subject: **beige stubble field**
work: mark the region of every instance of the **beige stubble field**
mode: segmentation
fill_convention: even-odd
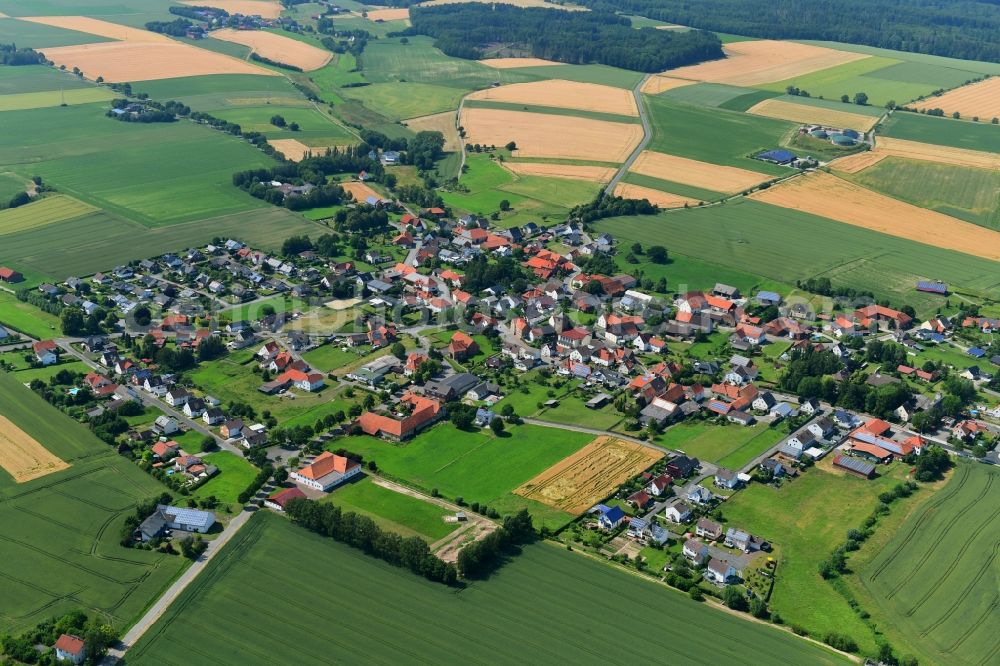
[[[635,173],[718,192],[734,193],[749,189],[772,178],[771,176],[735,167],[723,166],[667,154],[646,150],[641,153],[629,170]]]
[[[498,102],[545,106],[638,117],[638,109],[631,91],[610,86],[557,79],[511,84],[477,91],[467,96],[467,100],[486,100]]]
[[[213,38],[243,45],[251,48],[259,55],[274,61],[298,67],[305,71],[311,71],[326,65],[332,57],[332,53],[303,42],[282,35],[256,30],[239,30],[225,28],[211,32]]]
[[[38,442],[5,417],[0,414],[0,466],[10,474],[17,483],[23,483],[68,468],[68,464],[47,450]]]

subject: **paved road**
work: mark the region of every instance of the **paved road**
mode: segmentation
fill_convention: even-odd
[[[635,161],[639,155],[648,145],[652,137],[652,131],[645,106],[642,97],[641,88],[651,75],[647,74],[643,78],[635,87],[632,92],[636,102],[644,134],[643,138],[635,149],[618,170],[605,189],[605,193],[612,194],[622,178]]]
[[[109,650],[107,657],[102,661],[102,666],[109,666],[116,663],[144,634],[152,626],[157,622],[167,609],[204,569],[211,560],[236,534],[249,520],[254,512],[243,511],[235,517],[215,540],[208,542],[206,552],[186,570],[154,603],[145,614],[125,635],[118,646]]]

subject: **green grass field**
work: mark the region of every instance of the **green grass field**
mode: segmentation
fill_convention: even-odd
[[[733,111],[744,112],[758,103],[765,100],[780,96],[780,93],[771,91],[761,90],[754,90],[719,104],[719,108]]]
[[[894,157],[889,157],[871,167],[853,175],[850,179],[872,189],[925,208],[929,208],[989,228],[1000,229],[1000,173],[991,170],[940,164]]]
[[[509,427],[507,435],[497,438],[488,430],[476,432],[460,432],[450,424],[441,424],[400,445],[365,436],[344,438],[331,442],[330,448],[335,449],[343,447],[362,455],[367,460],[375,460],[379,469],[389,476],[412,484],[428,492],[436,488],[447,498],[463,497],[467,501],[485,503],[503,512],[511,512],[527,505],[537,521],[560,526],[570,519],[569,515],[511,494],[512,490],[558,461],[574,452],[593,439],[592,435],[527,425]]]
[[[330,145],[352,143],[355,139],[347,130],[320,111],[310,106],[284,106],[272,104],[261,106],[232,106],[222,109],[211,110],[212,114],[223,119],[239,124],[243,130],[260,132],[273,139],[296,139],[304,142],[308,140],[326,142]],[[271,123],[271,118],[277,115],[283,117],[288,124],[295,122],[301,128],[297,131],[291,131],[288,127],[280,128]]]
[[[74,105],[108,101],[117,95],[105,87],[89,87],[87,88],[74,88],[63,91],[51,91],[23,93],[0,95],[0,112],[8,111],[55,107],[63,105]]]
[[[459,592],[371,558],[358,551],[309,532],[271,514],[261,513],[234,539],[129,653],[129,663],[163,666],[217,663],[221,660],[268,661],[274,654],[294,652],[297,664],[328,664],[333,644],[339,661],[373,663],[396,662],[402,653],[412,663],[519,663],[527,653],[537,663],[607,664],[608,650],[594,643],[595,634],[604,631],[624,636],[645,624],[659,628],[646,641],[621,641],[614,646],[615,660],[630,664],[649,660],[651,654],[677,665],[729,662],[843,664],[842,658],[776,629],[744,621],[599,562],[544,544],[531,546],[498,573]],[[183,639],[193,625],[200,629],[197,646]],[[288,556],[295,557],[295,566],[288,566]]]
[[[0,95],[23,93],[84,89],[93,88],[93,84],[78,77],[69,72],[65,72],[51,67],[40,65],[28,66],[7,66],[0,68]],[[1,27],[4,20],[0,20]]]
[[[30,183],[22,177],[12,173],[7,172],[5,173],[0,173],[0,201],[4,202],[8,201],[16,194],[27,190]]]
[[[627,172],[622,180],[626,182],[700,200],[708,202],[725,198],[724,194],[692,186],[661,179],[633,172]]]
[[[462,97],[467,91],[463,88],[459,88],[441,83],[403,82],[376,83],[361,87],[343,88],[338,91],[343,97],[355,100],[389,118],[399,120],[432,114],[457,108]]]
[[[872,481],[826,471],[829,462],[825,461],[792,481],[787,481],[778,489],[760,484],[752,484],[726,502],[722,510],[728,523],[762,536],[776,546],[778,563],[774,590],[770,602],[772,610],[778,612],[786,624],[802,626],[820,640],[828,632],[838,632],[852,637],[867,654],[876,650],[873,632],[849,606],[844,596],[820,576],[817,565],[846,539],[847,530],[858,527],[877,505],[879,494],[899,482],[906,474],[906,467],[900,464],[879,470],[884,476]]]
[[[812,40],[793,40],[802,43],[819,45],[838,50],[870,55],[937,67],[964,71],[979,74],[1000,75],[1000,64],[987,62],[957,59],[920,53],[893,50],[868,46],[826,41]]]
[[[663,98],[664,97],[645,97],[653,128],[653,136],[648,149],[717,164],[738,167],[767,174],[787,175],[788,169],[749,158],[753,154],[778,147],[784,138],[794,130],[796,125],[787,122],[718,109],[700,107]]]
[[[839,100],[844,93],[853,98],[856,92],[866,92],[872,105],[882,106],[891,100],[902,105],[921,96],[929,94],[941,86],[926,80],[913,80],[912,65],[897,59],[874,56],[814,72],[803,76],[758,86],[764,89],[783,93],[789,86],[796,86],[809,92],[812,97],[821,97],[831,100]],[[938,68],[933,68],[933,73],[929,72],[930,78],[948,80],[948,72]],[[963,78],[971,78],[972,74],[962,73]]]
[[[100,42],[115,41],[108,38],[81,32],[27,21],[5,18],[0,18],[0,43],[8,44],[13,43],[21,47],[39,48],[87,44]]]
[[[370,478],[363,477],[337,488],[322,500],[337,505],[345,511],[350,511],[371,517],[382,529],[400,534],[405,537],[419,536],[430,544],[452,533],[458,527],[458,523],[445,523],[443,517],[451,514],[446,509],[411,496],[388,489],[373,482]]]
[[[122,629],[130,624],[187,563],[182,558],[123,548],[119,544],[122,521],[139,501],[163,492],[166,488],[120,456],[81,425],[64,416],[20,384],[20,379],[0,372],[1,413],[71,466],[67,469],[18,485],[0,468],[0,555],[5,563],[0,583],[0,596],[3,600],[0,629],[4,633],[24,630],[45,619],[83,608]]]
[[[938,299],[922,298],[913,289],[916,280],[934,277],[973,292],[1000,296],[1000,279],[994,262],[886,235],[788,209],[782,209],[750,200],[740,200],[723,205],[661,214],[653,218],[611,218],[594,223],[595,229],[612,233],[621,242],[639,242],[651,246],[669,238],[668,250],[789,284],[808,276],[828,276],[834,283],[869,289],[898,303],[910,303],[920,312],[934,311],[939,303]],[[932,270],[933,276],[919,274],[920,270]],[[664,272],[670,278],[669,264]]]
[[[266,103],[270,100],[294,100],[301,104],[308,102],[286,78],[248,74],[221,75],[185,77],[140,82],[132,85],[135,92],[143,92],[158,100],[176,100],[181,101],[197,110],[217,109],[229,106],[245,106],[248,100],[254,100],[256,104]]]
[[[61,330],[59,318],[43,311],[27,303],[21,302],[12,294],[6,291],[0,291],[0,322],[6,326],[17,330],[37,339],[46,339],[58,334]]]
[[[638,72],[598,64],[578,65],[559,64],[535,67],[516,68],[498,71],[529,77],[533,80],[542,79],[561,79],[586,83],[592,83],[630,89],[634,88],[642,79],[643,75]]]
[[[746,95],[758,93],[752,89],[722,84],[700,82],[695,84],[672,89],[659,94],[658,97],[700,106],[719,107]]]
[[[708,462],[716,463],[733,470],[739,470],[751,460],[765,451],[782,439],[785,435],[779,430],[769,428],[761,424],[748,427],[731,424],[723,426],[704,423],[682,423],[669,429],[658,439],[658,443],[669,448],[683,450],[686,454]]]
[[[968,665],[994,663],[1000,647],[996,640],[1000,627],[1000,616],[996,611],[1000,581],[996,560],[1000,547],[996,525],[1000,511],[1000,497],[992,487],[1000,478],[996,469],[976,463],[961,463],[945,486],[919,508],[884,542],[865,548],[851,558],[851,565],[858,573],[850,579],[861,603],[900,652],[915,654],[922,663]]]
[[[640,122],[639,117],[618,114],[588,111],[562,107],[532,105],[491,100],[467,100],[464,106],[468,108],[484,108],[545,114],[576,117],[630,124],[636,124]]]
[[[990,152],[1000,152],[1000,126],[963,120],[956,120],[949,118],[940,118],[912,113],[896,112],[885,123],[882,131],[886,136],[940,145]]]
[[[205,455],[202,459],[207,464],[215,465],[219,470],[218,474],[192,493],[192,497],[196,499],[203,499],[213,495],[223,504],[237,504],[238,496],[248,487],[255,477],[258,471],[253,465],[244,458],[228,451],[220,451]],[[199,439],[203,436],[199,433],[195,433]]]

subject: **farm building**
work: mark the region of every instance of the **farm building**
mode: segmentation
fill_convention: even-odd
[[[84,640],[75,635],[67,634],[61,634],[53,646],[57,661],[68,661],[74,664],[82,664],[86,656],[86,650]]]
[[[11,283],[21,282],[24,279],[21,273],[5,266],[0,266],[0,281]]]
[[[875,465],[856,458],[841,455],[836,457],[833,461],[834,466],[856,476],[868,479],[875,477]]]
[[[264,501],[264,505],[269,508],[279,511],[284,511],[288,502],[294,499],[305,499],[306,495],[298,487],[293,487],[280,490],[272,494]]]
[[[857,139],[847,135],[845,130],[845,132],[830,134],[830,141],[835,145],[843,147],[852,147],[858,144]]]
[[[136,537],[146,542],[159,537],[168,529],[206,534],[216,521],[214,513],[206,511],[162,505],[158,505],[155,511],[147,518],[143,522],[136,531]]]
[[[359,463],[352,461],[345,457],[336,455],[327,451],[316,457],[312,464],[306,465],[291,473],[289,478],[293,481],[314,489],[326,492],[335,486],[361,473],[361,467]]]
[[[926,281],[919,281],[916,287],[916,291],[945,295],[948,293],[948,285],[940,282]]]
[[[763,161],[781,165],[789,164],[798,158],[797,156],[789,151],[785,150],[770,150],[758,154],[755,158]]]

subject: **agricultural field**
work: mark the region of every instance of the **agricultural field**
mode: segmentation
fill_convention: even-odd
[[[17,208],[0,211],[0,236],[35,229],[85,216],[98,211],[100,209],[66,195],[56,195],[39,199],[33,202]],[[24,191],[26,187],[22,181],[20,191]]]
[[[163,666],[217,663],[222,660],[258,661],[293,650],[301,664],[323,664],[334,640],[339,657],[348,661],[392,661],[404,652],[414,661],[438,663],[516,661],[527,651],[541,662],[606,663],[607,655],[593,646],[593,621],[623,636],[645,622],[660,628],[648,641],[616,644],[616,658],[631,662],[647,660],[652,652],[678,664],[699,664],[699,655],[712,653],[715,659],[817,664],[847,663],[840,657],[776,629],[738,619],[601,563],[543,544],[531,546],[488,581],[469,585],[461,593],[373,559],[356,550],[311,533],[269,513],[259,513],[252,520],[129,653],[130,664]],[[200,637],[195,647],[182,638],[196,625]],[[323,629],[332,625],[338,627],[339,640]],[[289,554],[294,554],[296,567],[287,566]]]
[[[746,113],[805,124],[816,124],[838,128],[848,128],[863,132],[869,132],[878,122],[878,116],[853,112],[852,107],[841,104],[839,109],[833,103],[824,108],[814,104],[800,104],[795,97],[785,97],[765,100],[748,109]]]
[[[281,14],[283,6],[276,0],[181,0],[181,4],[200,6],[207,6],[222,9],[231,14],[238,13],[249,15],[259,15],[264,18],[278,18]]]
[[[629,199],[642,199],[646,200],[662,209],[679,208],[688,205],[698,205],[699,200],[672,193],[627,182],[619,182],[612,193],[616,196]]]
[[[537,105],[627,116],[638,116],[638,111],[635,100],[630,91],[608,86],[555,79],[546,81],[512,84],[478,91],[467,96],[467,100],[487,100],[512,104]]]
[[[937,145],[994,153],[1000,152],[1000,127],[985,123],[976,123],[966,120],[958,120],[947,118],[938,118],[919,114],[896,112],[884,123],[883,132],[888,137]]]
[[[0,414],[0,467],[17,483],[24,483],[69,468],[68,464],[51,453],[43,446],[6,417]]]
[[[38,49],[49,47],[79,45],[106,41],[104,38],[76,30],[71,30],[32,22],[13,19],[0,18],[0,43],[15,43],[19,46]]]
[[[905,479],[907,468],[900,463],[880,470],[882,476],[871,481],[832,471],[831,461],[827,458],[794,480],[784,482],[779,489],[761,484],[753,484],[728,500],[722,509],[727,522],[761,536],[775,545],[777,562],[776,581],[770,604],[772,611],[779,613],[786,624],[804,627],[812,636],[821,638],[828,632],[842,633],[854,639],[864,652],[876,653],[875,637],[871,629],[847,603],[847,599],[819,575],[818,564],[844,541],[847,530],[857,527],[878,505],[878,495]],[[900,510],[907,501],[915,501],[930,490],[920,490],[915,498],[900,501],[892,510]]]
[[[239,44],[250,48],[259,55],[273,61],[294,66],[304,71],[310,71],[321,68],[331,60],[332,53],[320,47],[276,33],[261,31],[249,31],[225,28],[211,32],[212,38]]]
[[[14,67],[3,67],[0,71],[0,95],[7,95],[19,93],[44,92],[56,90],[61,90],[89,89],[94,85],[68,72],[63,72],[50,67],[39,65],[27,65]],[[4,26],[4,21],[0,20],[0,26]]]
[[[769,449],[786,436],[781,430],[769,428],[762,424],[747,427],[731,424],[721,426],[707,423],[682,423],[669,429],[657,439],[657,443],[670,448],[684,451],[688,455],[737,471],[756,457]]]
[[[0,468],[0,521],[5,526],[0,539],[0,555],[5,562],[0,594],[4,600],[4,612],[0,617],[0,632],[18,632],[52,616],[85,607],[120,629],[132,623],[143,609],[184,568],[185,560],[152,552],[124,549],[119,545],[121,524],[137,502],[165,491],[164,487],[96,438],[86,428],[58,412],[20,384],[13,376],[0,373],[0,389],[4,396],[2,415],[70,467],[21,484],[14,484],[9,475]]]
[[[572,519],[569,514],[513,494],[513,490],[547,468],[573,453],[593,439],[592,435],[530,425],[510,427],[504,436],[496,437],[488,429],[476,432],[459,432],[450,424],[442,424],[420,434],[413,439],[401,445],[365,436],[352,437],[331,441],[330,449],[345,448],[363,456],[366,461],[375,460],[379,468],[388,478],[398,478],[429,492],[436,488],[444,496],[450,498],[463,497],[466,502],[478,501],[505,513],[527,506],[538,523],[558,527]]]
[[[308,102],[287,78],[242,74],[198,76],[138,82],[133,84],[133,90],[145,93],[158,100],[178,100],[198,110],[221,109],[228,107],[259,106],[278,104],[298,106],[307,106]]]
[[[715,190],[728,193],[735,193],[752,188],[771,178],[765,174],[736,167],[722,166],[667,154],[650,151],[643,151],[630,168],[630,172],[665,180],[674,180],[682,184],[707,190]]]
[[[664,456],[660,452],[641,445],[609,437],[599,437],[576,452],[516,488],[514,493],[575,515],[580,515],[611,494],[623,482],[639,474]]]
[[[459,527],[458,523],[446,523],[443,517],[453,515],[442,507],[387,488],[368,477],[363,477],[338,487],[322,500],[336,505],[345,511],[350,511],[370,517],[383,529],[406,537],[419,536],[429,543],[433,543],[449,535]]]
[[[988,121],[1000,117],[1000,78],[990,78],[982,81],[948,91],[938,96],[933,96],[913,105],[919,110],[942,109],[946,115],[952,116],[957,113],[962,117],[967,119]]]
[[[913,511],[896,530],[851,557],[851,568],[857,572],[849,580],[863,608],[869,612],[893,645],[899,646],[902,651],[915,653],[921,662],[971,665],[991,663],[997,655],[996,635],[1000,628],[1000,618],[996,613],[998,581],[996,559],[1000,544],[995,526],[1000,510],[997,493],[991,488],[1000,476],[992,467],[974,463],[960,463],[944,488]]]
[[[435,114],[456,109],[466,89],[436,83],[406,82],[397,82],[377,83],[364,86],[339,89],[337,93],[345,99],[354,100],[392,120],[402,120],[407,118]]]
[[[631,184],[698,201],[712,201],[722,199],[726,197],[723,193],[716,191],[697,187],[673,181],[640,174],[629,170],[622,179],[625,184]]]
[[[870,189],[921,207],[937,211],[968,222],[993,229],[1000,229],[1000,218],[997,213],[1000,208],[1000,172],[994,169],[976,168],[933,163],[896,157],[887,157],[876,164],[848,178]]]
[[[74,88],[63,91],[49,91],[0,95],[0,112],[7,111],[51,107],[109,101],[116,95],[106,88],[88,87],[90,88]]]

